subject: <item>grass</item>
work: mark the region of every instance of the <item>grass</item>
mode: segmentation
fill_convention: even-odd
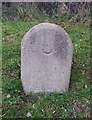
[[[59,94],[60,93],[44,94],[35,94],[25,95],[25,94],[22,87],[20,77],[20,49],[21,41],[25,33],[32,27],[37,24],[39,23],[37,22],[24,22],[18,21],[16,22],[6,22],[2,23],[2,29],[3,33],[2,40],[2,81],[3,79],[2,90],[3,91],[2,98],[3,107],[2,114],[3,118],[27,118],[27,114],[30,113],[30,118],[52,118],[54,119],[59,117],[60,118],[89,118],[90,116],[90,96],[91,92],[90,83],[90,28],[82,24],[77,24],[75,25],[71,23],[62,23],[61,25],[69,34],[72,40],[74,48],[73,62],[71,76],[70,88],[68,92]]]

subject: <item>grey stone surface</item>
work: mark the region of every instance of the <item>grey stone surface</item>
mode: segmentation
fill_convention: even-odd
[[[45,93],[50,92],[60,92],[67,91],[69,87],[70,78],[71,68],[72,59],[73,49],[71,40],[69,36],[65,30],[59,26],[54,24],[48,23],[42,23],[37,25],[32,28],[25,34],[23,39],[21,43],[21,79],[24,91],[26,92],[24,93],[30,93],[30,92],[34,93],[45,92]]]

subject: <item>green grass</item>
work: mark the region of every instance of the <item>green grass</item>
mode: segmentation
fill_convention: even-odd
[[[69,23],[64,23],[60,26],[63,26],[69,34],[72,40],[74,48],[73,62],[71,76],[70,88],[68,92],[59,94],[60,93],[44,94],[35,94],[25,95],[25,94],[22,87],[20,77],[20,52],[21,48],[20,47],[23,36],[31,27],[39,23],[37,22],[24,22],[18,21],[16,22],[7,22],[2,24],[2,29],[3,33],[2,40],[2,78],[3,82],[2,87],[3,92],[2,97],[3,109],[2,114],[3,118],[25,118],[27,117],[27,113],[30,112],[31,114],[30,118],[54,118],[54,119],[58,117],[61,118],[76,118],[76,117],[80,118],[84,118],[84,117],[88,118],[90,115],[90,109],[89,111],[90,105],[90,93],[91,95],[90,86],[90,28],[82,24],[78,24],[74,25]]]

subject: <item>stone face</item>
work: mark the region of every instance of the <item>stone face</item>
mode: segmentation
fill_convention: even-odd
[[[21,79],[24,91],[26,92],[24,93],[30,93],[30,92],[34,93],[45,92],[60,92],[67,91],[69,87],[70,76],[72,59],[73,50],[72,43],[69,36],[65,30],[59,26],[54,24],[48,23],[42,23],[35,26],[26,33],[21,43]]]

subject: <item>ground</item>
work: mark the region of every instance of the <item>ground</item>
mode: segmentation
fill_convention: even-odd
[[[73,61],[71,75],[71,79],[69,91],[64,93],[40,94],[35,94],[25,95],[24,91],[23,90],[20,78],[20,63],[21,55],[20,57],[21,45],[21,41],[25,33],[33,26],[41,22],[26,22],[16,21],[14,22],[6,22],[2,23],[2,81],[2,93],[3,91],[2,98],[2,103],[3,107],[2,114],[3,118],[24,118],[28,117],[33,118],[62,118],[89,118],[90,116],[90,93],[91,95],[90,86],[90,29],[88,25],[80,24],[82,23],[75,24],[67,22],[65,23],[60,24],[69,34],[73,43],[74,52],[73,57]]]

